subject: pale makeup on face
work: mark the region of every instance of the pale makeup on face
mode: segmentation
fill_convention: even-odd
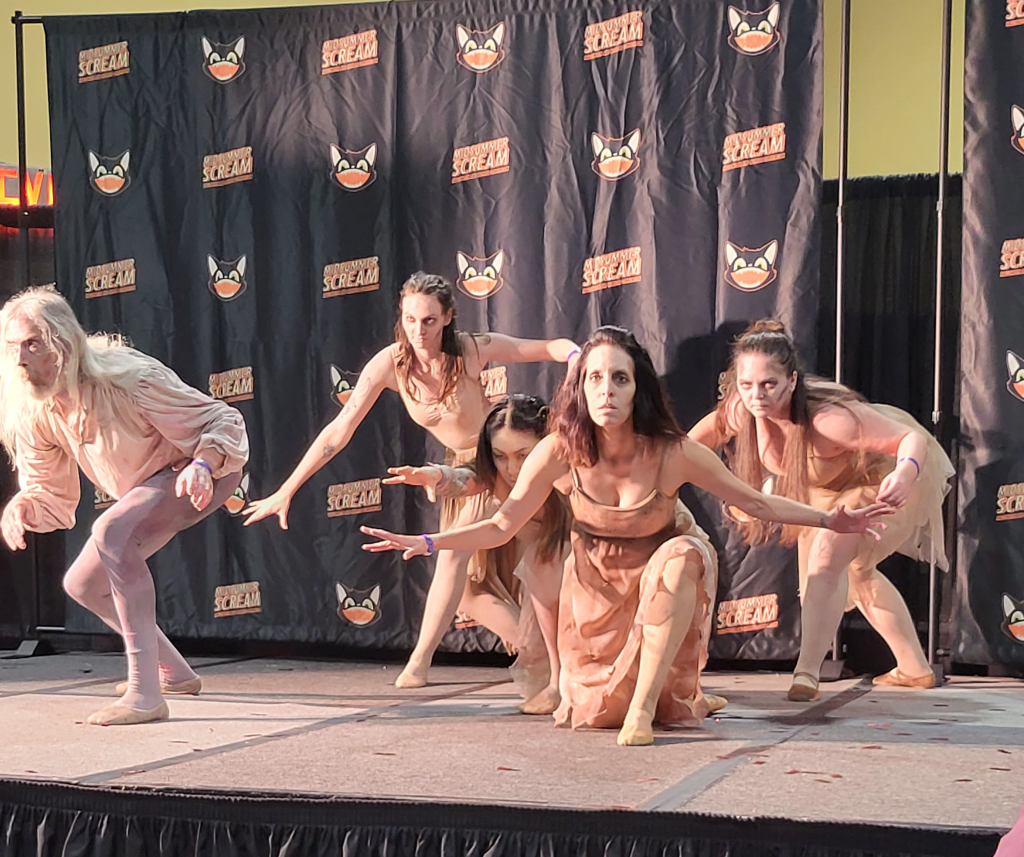
[[[529,454],[539,442],[539,438],[527,431],[519,431],[505,427],[501,427],[492,433],[490,437],[494,464],[500,479],[506,483],[509,489],[514,486],[522,466]]]
[[[452,320],[451,311],[445,312],[436,297],[420,294],[410,294],[402,299],[402,325],[405,333],[415,351],[427,354],[435,354],[440,351],[443,330]]]
[[[797,376],[795,372],[789,375],[775,358],[759,353],[748,353],[740,356],[736,363],[736,385],[742,404],[754,417],[771,418],[782,418],[788,416],[791,398],[797,384]]]
[[[633,360],[623,349],[611,344],[602,344],[595,347],[589,352],[584,373],[584,390],[589,416],[597,427],[612,427],[620,425],[631,419],[636,388]]]
[[[8,324],[4,333],[4,346],[22,371],[22,377],[30,387],[33,396],[40,399],[48,397],[56,385],[59,372],[57,354],[45,344],[42,333],[36,324],[23,316],[16,316]]]

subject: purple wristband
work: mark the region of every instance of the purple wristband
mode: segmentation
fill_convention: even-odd
[[[904,456],[904,457],[897,459],[897,465],[903,461],[908,461],[914,464],[917,470],[917,474],[919,477],[921,468],[919,463],[912,457],[908,456]]]
[[[435,548],[434,543],[431,537],[427,534],[421,534],[421,537],[425,540],[427,548],[427,556],[431,555],[435,553]]]
[[[213,474],[212,467],[205,461],[201,459],[195,458],[191,461],[191,464],[200,467],[204,468],[209,474],[212,480]]]

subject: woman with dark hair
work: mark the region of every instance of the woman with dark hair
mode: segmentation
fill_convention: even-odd
[[[653,721],[698,724],[710,708],[699,687],[715,585],[716,559],[711,543],[676,496],[680,485],[691,482],[758,518],[807,526],[828,527],[840,532],[864,532],[889,509],[879,504],[849,514],[840,508],[828,515],[788,499],[764,495],[733,476],[713,452],[687,438],[674,419],[650,357],[628,330],[607,325],[593,332],[557,397],[551,431],[530,454],[508,499],[491,519],[441,534],[406,536],[364,526],[361,531],[380,540],[363,546],[370,551],[403,550],[405,559],[438,549],[479,550],[507,543],[542,506],[554,489],[568,496],[574,520],[560,599],[558,641],[562,670],[562,697],[555,723],[598,727],[621,726],[617,743],[628,746],[653,742]]]
[[[246,507],[247,525],[274,515],[285,530],[291,499],[302,484],[344,448],[383,390],[395,390],[401,397],[411,418],[447,448],[448,464],[470,461],[489,405],[479,376],[488,362],[513,363],[551,361],[567,362],[580,351],[571,340],[525,340],[499,334],[468,334],[457,330],[455,301],[451,284],[439,275],[416,272],[406,281],[400,294],[400,314],[395,326],[395,343],[377,353],[362,370],[351,397],[341,412],[322,430],[293,472],[275,493]],[[404,670],[395,682],[398,687],[424,687],[431,659],[465,594],[465,576],[471,552],[442,551],[438,556],[417,643]],[[486,625],[506,640],[515,632],[515,614],[499,599],[486,593],[476,593],[473,609],[478,618],[487,615]],[[446,501],[441,510],[440,529],[479,520],[485,513],[486,495]]]
[[[517,648],[517,658],[511,669],[518,690],[526,700],[521,710],[529,714],[553,714],[559,702],[558,681],[560,667],[556,641],[559,587],[568,543],[568,515],[564,504],[553,493],[513,540],[498,548],[477,552],[471,560],[466,593],[485,591],[513,608],[519,616],[516,638],[507,641]],[[529,453],[546,434],[549,409],[541,398],[515,393],[492,407],[481,429],[474,462],[456,468],[434,464],[417,467],[392,467],[384,483],[418,485],[425,489],[429,499],[467,497],[487,492],[491,498],[487,514],[491,514],[507,499]],[[475,619],[471,599],[464,611]]]
[[[745,484],[759,489],[767,477],[773,482],[772,493],[804,502],[826,512],[844,505],[855,508],[880,501],[895,508],[880,540],[851,533],[840,534],[790,525],[782,527],[782,543],[798,543],[801,601],[801,650],[787,698],[796,702],[817,699],[820,667],[845,610],[857,607],[890,647],[898,663],[892,671],[874,679],[876,684],[928,688],[935,680],[900,592],[877,569],[878,562],[896,551],[926,561],[932,554],[941,567],[946,568],[941,507],[953,467],[939,444],[910,415],[890,406],[870,404],[847,387],[802,373],[794,344],[781,323],[765,319],[751,325],[734,343],[726,392],[717,408],[690,431],[689,436],[714,449],[725,448],[731,469]],[[749,544],[766,540],[771,530],[758,520],[738,520],[738,525]]]

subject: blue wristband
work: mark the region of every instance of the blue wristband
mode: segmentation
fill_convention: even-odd
[[[212,467],[205,461],[201,459],[196,458],[192,460],[191,464],[200,467],[204,468],[209,474],[212,480],[213,474]]]
[[[577,346],[572,349],[567,356],[566,363],[568,363],[575,356],[581,354],[581,348]]]
[[[431,555],[435,553],[435,548],[434,543],[431,537],[427,534],[421,534],[421,537],[425,540],[427,548],[427,556]]]
[[[907,456],[897,459],[897,465],[904,461],[908,461],[914,464],[917,471],[917,475],[919,476],[921,470],[920,465],[914,458]]]

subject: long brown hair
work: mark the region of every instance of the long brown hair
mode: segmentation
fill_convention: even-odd
[[[529,433],[539,440],[548,433],[547,426],[549,409],[543,399],[535,396],[513,394],[497,404],[490,410],[479,436],[475,462],[476,473],[480,481],[492,491],[498,478],[492,443],[492,436],[502,428]],[[560,554],[567,537],[567,516],[565,506],[558,492],[552,491],[543,505],[540,526],[541,530],[536,549],[538,557],[544,563],[552,561]]]
[[[685,435],[672,413],[666,390],[655,369],[649,353],[639,343],[628,329],[607,325],[596,329],[582,346],[581,354],[557,394],[552,420],[552,431],[558,434],[563,455],[571,467],[593,467],[598,461],[597,435],[587,407],[584,385],[586,364],[590,352],[599,345],[614,345],[626,352],[633,362],[636,387],[633,404],[632,422],[634,432],[651,445],[660,440],[670,442],[682,439]]]
[[[451,313],[451,321],[443,328],[441,343],[443,358],[440,387],[437,398],[438,403],[444,403],[454,395],[459,379],[465,370],[462,341],[456,323],[457,311],[452,284],[442,276],[419,271],[410,276],[403,286],[399,298],[399,312],[394,331],[395,341],[398,347],[398,354],[395,363],[396,372],[399,382],[413,401],[419,401],[411,374],[415,364],[412,346],[405,332],[402,320],[402,305],[407,296],[417,294],[435,298],[441,306],[442,314]]]
[[[733,343],[725,393],[716,409],[716,425],[720,436],[729,436],[728,421],[738,422],[734,439],[726,451],[730,468],[738,478],[760,491],[764,481],[764,471],[759,452],[755,419],[745,407],[737,405],[739,395],[736,380],[736,367],[740,357],[749,354],[760,354],[777,362],[789,379],[795,371],[798,378],[791,398],[789,418],[796,428],[787,435],[782,457],[782,475],[776,479],[773,493],[807,504],[809,496],[807,459],[811,452],[811,429],[814,416],[826,406],[848,407],[852,403],[864,401],[863,397],[843,385],[803,373],[794,343],[781,322],[773,319],[763,319],[752,323]],[[776,525],[754,519],[736,522],[746,542],[752,544],[766,541]],[[783,525],[780,538],[784,544],[794,544],[802,528],[792,525]],[[864,468],[863,453],[858,453],[857,468]]]

